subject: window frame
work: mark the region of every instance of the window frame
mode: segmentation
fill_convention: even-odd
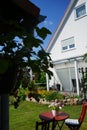
[[[87,15],[87,3],[86,2],[76,7],[74,12],[75,12],[75,18],[76,20],[81,18]],[[85,14],[80,15],[82,16],[77,17],[77,13],[76,10],[82,7],[83,6],[85,6]]]
[[[75,49],[76,47],[74,37],[72,37],[62,40],[61,41],[61,51],[63,52]],[[73,43],[71,43],[69,42],[68,44],[68,40],[69,40],[72,39]],[[66,40],[67,44],[66,42],[65,45],[64,45],[63,41],[64,43]],[[73,47],[70,47],[71,46]]]

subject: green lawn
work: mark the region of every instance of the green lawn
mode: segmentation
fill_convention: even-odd
[[[41,112],[49,110],[48,105],[45,105],[37,103],[25,101],[26,102],[22,102],[16,110],[13,106],[10,106],[10,112],[9,110],[10,118],[10,130],[35,130],[35,122],[40,120],[39,117],[39,115]],[[70,116],[70,117],[75,118],[77,118],[79,115],[81,110],[81,106],[79,105],[75,106],[66,106],[61,110],[66,112],[71,115]],[[86,116],[82,125],[80,129],[81,130],[87,130],[87,113]],[[63,130],[69,130],[67,126],[66,127],[65,123],[62,129]],[[57,128],[56,128],[57,130],[59,129]]]

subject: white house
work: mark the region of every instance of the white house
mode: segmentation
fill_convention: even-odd
[[[50,81],[48,78],[47,82],[48,88],[52,86],[55,86],[57,83],[60,84],[60,90],[62,91],[77,92],[78,96],[79,95],[80,89],[80,85],[81,75],[78,70],[82,67],[86,67],[87,65],[87,63],[83,60],[83,56],[86,52],[87,54],[87,0],[71,0],[69,5],[62,19],[48,45],[46,49],[46,51],[50,53],[53,61],[54,67],[52,70],[54,74]]]

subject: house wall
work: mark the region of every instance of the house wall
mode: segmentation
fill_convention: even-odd
[[[84,17],[77,20],[75,20],[75,14],[74,9],[69,17],[68,21],[67,21],[62,30],[57,39],[54,43],[55,43],[51,51],[51,56],[54,62],[55,61],[65,59],[67,59],[71,57],[80,56],[86,53],[87,51],[87,28],[86,30],[87,22],[87,16]],[[61,51],[61,40],[67,39],[71,37],[74,37],[76,48],[72,50],[64,52]],[[84,2],[87,2],[87,0],[79,0],[79,1],[76,6],[77,6]]]
[[[83,67],[87,67],[87,63],[84,62],[82,58],[82,56],[86,53],[87,53],[87,20],[87,16],[85,16],[76,20],[75,17],[75,8],[83,3],[85,3],[87,4],[87,0],[78,0],[77,4],[76,5],[70,15],[68,19],[65,23],[63,27],[62,25],[61,32],[57,33],[57,37],[54,33],[55,38],[56,36],[57,38],[58,39],[54,38],[56,40],[53,40],[54,44],[51,49],[50,54],[51,52],[51,57],[53,61],[54,65],[54,69],[55,69],[57,75],[56,78],[59,82],[61,86],[61,90],[68,91],[77,91],[78,95],[79,93],[79,83],[81,79],[81,74],[79,74],[78,69],[79,68]],[[75,44],[75,48],[74,48],[70,50],[62,51],[61,48],[61,41],[72,37],[74,37]],[[53,78],[49,81],[49,85],[52,86],[54,83],[54,78]],[[76,86],[75,87],[72,80],[74,80],[76,82]],[[55,75],[54,76],[55,78]]]

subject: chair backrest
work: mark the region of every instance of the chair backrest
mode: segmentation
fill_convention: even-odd
[[[43,121],[38,122],[37,120],[36,125],[36,130],[54,130],[55,124],[54,126],[55,121],[54,118],[53,120]]]
[[[79,122],[82,123],[84,119],[86,114],[87,104],[85,101],[83,104],[81,113],[79,118]]]

